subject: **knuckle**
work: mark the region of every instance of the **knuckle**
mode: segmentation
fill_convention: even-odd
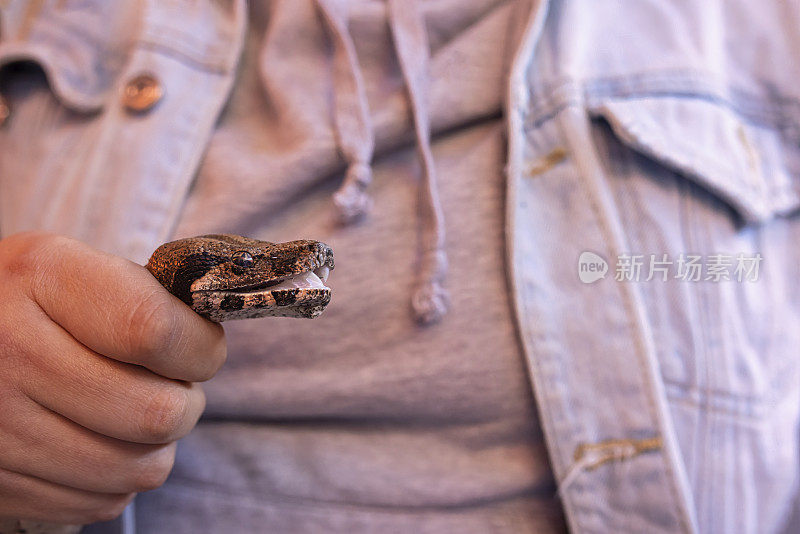
[[[3,371],[0,375],[8,377],[13,370],[22,367],[27,367],[30,359],[28,354],[29,348],[19,336],[19,329],[13,328],[13,324],[8,324],[9,321],[4,321],[4,327],[0,329],[0,364]]]
[[[12,414],[18,410],[20,405],[27,400],[20,387],[12,380],[4,379],[0,376],[0,413],[5,414]],[[0,423],[0,427],[7,427],[14,424],[12,418],[6,415]],[[4,374],[1,370],[0,375]]]
[[[47,360],[36,345],[36,339],[27,334],[28,327],[20,323],[24,321],[30,321],[30,316],[23,312],[16,315],[5,315],[6,310],[2,310],[0,320],[0,413],[6,413],[1,409],[4,402],[10,395],[15,394],[31,382],[31,378],[41,373],[48,373],[52,372],[48,367]]]
[[[130,316],[130,326],[128,330],[131,336],[129,341],[132,352],[138,353],[142,358],[150,359],[168,351],[179,334],[177,330],[179,325],[175,311],[175,306],[166,291],[154,290],[139,300]]]
[[[6,277],[19,278],[30,278],[48,257],[43,251],[60,239],[67,239],[55,235],[39,232],[23,232],[3,239],[0,256],[0,267]]]
[[[148,443],[168,443],[178,438],[180,431],[184,428],[191,411],[191,403],[188,392],[178,387],[172,388],[163,388],[155,394],[149,398],[142,413],[138,424],[140,436]]]
[[[0,360],[6,360],[17,354],[18,344],[18,339],[15,330],[11,328],[2,328],[0,331]]]
[[[158,454],[149,457],[147,460],[140,462],[134,478],[134,490],[138,492],[148,491],[156,489],[163,485],[171,472],[174,462],[174,450],[171,448],[161,450]]]

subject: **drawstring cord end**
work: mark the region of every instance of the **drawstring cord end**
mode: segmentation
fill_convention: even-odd
[[[412,299],[412,307],[415,318],[419,324],[426,326],[434,324],[440,321],[447,312],[449,305],[449,301],[447,291],[437,281],[429,280],[422,283],[414,292]]]
[[[435,249],[425,254],[422,260],[422,271],[420,275],[420,281],[413,292],[411,302],[413,313],[418,323],[425,326],[434,324],[440,321],[448,311],[449,305],[449,299],[447,291],[442,285],[447,267],[447,257],[443,250]]]
[[[333,196],[333,200],[339,212],[340,218],[344,224],[350,224],[362,218],[370,211],[372,204],[371,198],[367,195],[366,190],[372,179],[372,172],[370,167],[367,163],[354,162],[349,166],[343,182],[340,188]]]

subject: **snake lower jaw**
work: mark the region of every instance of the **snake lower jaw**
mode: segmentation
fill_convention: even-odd
[[[328,269],[319,268],[312,271],[302,272],[286,278],[278,283],[265,286],[222,290],[201,290],[192,292],[193,309],[208,319],[218,322],[230,320],[265,317],[315,318],[321,314],[331,299],[331,289],[323,284],[323,279],[327,279]]]

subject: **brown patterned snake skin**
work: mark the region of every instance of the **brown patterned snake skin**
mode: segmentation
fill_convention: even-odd
[[[220,322],[228,320],[271,316],[281,317],[313,318],[320,315],[331,299],[331,290],[324,285],[334,265],[332,249],[323,243],[310,240],[300,240],[277,244],[234,235],[206,235],[169,242],[159,247],[145,266],[167,290],[187,304],[196,312],[213,321]],[[0,534],[76,534],[81,526],[51,524],[24,520],[5,520],[0,518]]]
[[[317,241],[301,240],[277,244],[233,235],[206,235],[165,243],[154,252],[146,267],[162,285],[204,317],[217,322],[228,320],[272,316],[311,318],[318,316],[330,301],[331,290],[323,284],[334,267],[333,253],[330,247]]]

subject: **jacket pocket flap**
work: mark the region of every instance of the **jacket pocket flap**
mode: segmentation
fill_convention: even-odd
[[[658,98],[604,101],[592,106],[590,110],[593,116],[605,119],[622,142],[646,156],[676,171],[710,191],[731,206],[746,223],[758,223],[798,208],[800,199],[785,173],[776,172],[767,178],[759,151],[752,141],[747,127],[735,113],[727,108],[709,101],[689,98]]]

